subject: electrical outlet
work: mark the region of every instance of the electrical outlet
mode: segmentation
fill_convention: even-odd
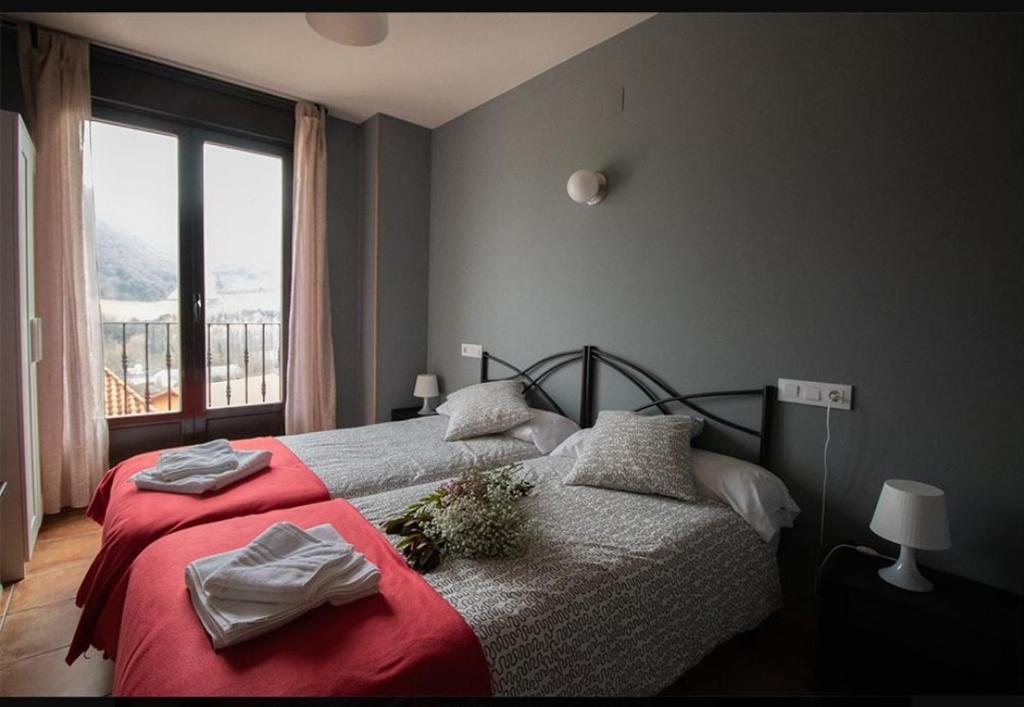
[[[852,406],[852,385],[828,383],[779,378],[778,383],[778,392],[777,399],[781,402],[786,402],[826,407],[831,404],[832,409],[850,410]]]
[[[461,356],[472,358],[482,358],[482,345],[475,344],[461,343]]]

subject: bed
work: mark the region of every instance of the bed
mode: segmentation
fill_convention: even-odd
[[[109,645],[117,637],[105,634],[97,619],[136,556],[156,539],[179,530],[220,520],[342,497],[351,498],[418,483],[448,478],[465,469],[519,461],[540,455],[534,444],[500,433],[457,442],[444,442],[445,417],[431,416],[418,419],[273,438],[265,437],[231,442],[237,450],[267,449],[273,452],[269,469],[213,494],[194,496],[139,491],[129,479],[132,475],[155,464],[159,451],[138,455],[115,466],[102,478],[86,514],[103,526],[102,545],[78,589],[75,603],[83,609],[65,661],[71,664],[92,645],[109,655]],[[487,363],[498,360],[513,372],[508,378],[521,377],[527,382],[526,392],[533,401],[564,415],[562,408],[542,387],[543,381],[558,370],[583,359],[584,348],[547,356],[522,370],[488,353],[481,366],[481,383],[493,380]]]
[[[116,600],[121,610],[114,684],[116,696],[493,694],[503,696],[564,695],[650,695],[661,691],[723,640],[754,627],[778,608],[781,599],[776,559],[777,537],[767,542],[730,507],[712,499],[689,503],[657,496],[562,484],[573,462],[566,458],[544,457],[523,462],[536,487],[525,502],[537,527],[528,551],[518,558],[486,561],[448,558],[437,570],[422,576],[411,572],[375,525],[435,488],[436,482],[386,490],[375,494],[227,520],[158,540],[140,555]],[[432,612],[448,628],[403,622],[403,594],[384,588],[375,621],[389,616],[364,643],[349,640],[349,632],[363,630],[367,606],[321,607],[269,634],[215,653],[194,613],[181,577],[191,560],[244,544],[269,524],[287,519],[305,528],[328,521],[386,571],[398,586],[421,589],[427,583],[445,603]],[[649,394],[655,407],[709,397],[759,393],[766,412],[771,390],[728,391],[693,396]],[[767,416],[755,431],[711,413],[706,419],[759,436],[759,456],[766,446]],[[404,678],[419,674],[418,683]]]
[[[432,573],[402,579],[427,582],[470,628],[485,659],[486,676],[481,676],[478,655],[457,624],[440,633],[433,627],[382,624],[377,629],[416,639],[415,669],[434,652],[435,640],[443,656],[432,663],[434,677],[419,683],[386,675],[381,666],[409,658],[405,639],[374,663],[367,661],[365,645],[341,639],[364,619],[350,607],[321,607],[277,631],[215,653],[195,615],[183,583],[184,567],[194,559],[242,544],[273,521],[289,520],[305,527],[331,521],[354,544],[361,535],[351,517],[338,519],[334,501],[193,528],[159,540],[139,556],[125,591],[113,691],[114,696],[433,694],[481,694],[483,683],[493,695],[655,695],[722,641],[756,626],[780,605],[774,543],[766,543],[730,509],[718,503],[684,504],[670,499],[601,489],[563,486],[560,482],[572,461],[546,458],[525,463],[536,474],[537,486],[529,502],[539,530],[526,554],[516,559],[483,561],[448,559]],[[434,488],[430,483],[349,501],[372,525]],[[391,577],[403,560],[359,547]]]

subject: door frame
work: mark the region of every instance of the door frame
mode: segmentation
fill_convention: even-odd
[[[272,433],[274,429],[283,429],[284,403],[287,392],[284,375],[287,363],[291,287],[292,161],[292,146],[279,140],[259,138],[237,131],[106,102],[94,98],[92,119],[173,135],[178,139],[178,238],[179,318],[181,411],[106,418],[111,434],[110,456],[112,463],[138,451],[141,428],[151,427],[160,434],[160,441],[154,439],[153,448],[178,444],[191,444],[206,441],[208,421],[252,417],[252,436]],[[281,402],[206,409],[205,308],[198,305],[206,302],[204,281],[203,184],[203,146],[205,141],[282,158],[282,243]],[[127,454],[116,448],[119,430],[130,431],[135,443],[127,445]],[[177,433],[167,437],[167,430],[177,426]]]

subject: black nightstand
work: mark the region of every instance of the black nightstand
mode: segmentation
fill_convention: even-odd
[[[923,572],[935,585],[934,591],[923,593],[912,592],[890,585],[880,578],[876,571],[892,561],[844,548],[836,552],[822,571],[816,680],[818,690],[827,693],[867,693],[882,694],[1017,693],[1024,690],[1024,597],[924,567]]]
[[[394,422],[412,419],[420,417],[419,413],[420,407],[408,407],[406,408],[396,408],[391,410],[391,420]],[[431,415],[436,415],[436,412],[431,412]]]

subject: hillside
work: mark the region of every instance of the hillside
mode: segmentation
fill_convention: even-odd
[[[134,235],[119,230],[104,221],[96,220],[96,237],[100,298],[105,299],[128,300],[149,302],[163,300],[177,288],[176,263],[144,240]]]

